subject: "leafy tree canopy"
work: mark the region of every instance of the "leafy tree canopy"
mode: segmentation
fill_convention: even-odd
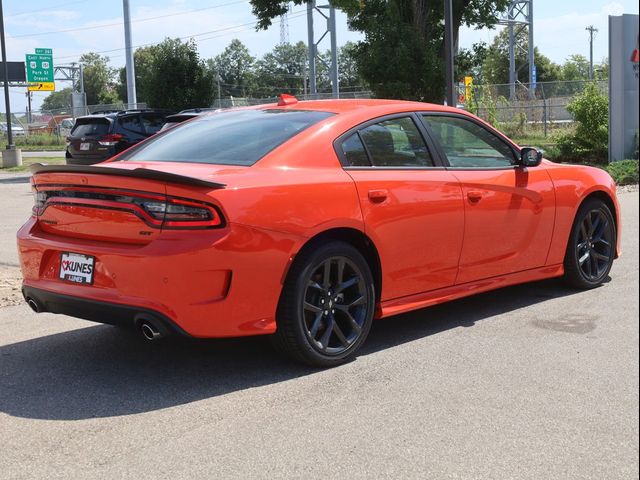
[[[255,82],[254,68],[256,59],[250,53],[247,47],[239,39],[233,39],[223,52],[214,58],[207,61],[207,64],[214,74],[214,78],[220,77],[219,79],[221,87],[221,96],[246,96],[247,92],[253,89]]]
[[[177,111],[188,108],[207,107],[211,105],[213,101],[215,76],[199,56],[196,45],[194,41],[183,42],[179,39],[166,38],[161,44],[140,48],[134,53],[134,60],[136,75],[136,85],[137,97],[140,102],[145,102],[151,107]],[[121,71],[121,91],[126,91],[126,75]]]
[[[403,0],[332,0],[332,4],[346,12],[350,28],[363,33],[365,37],[354,49],[353,53],[361,74],[377,96],[395,98],[418,99],[440,102],[444,96],[443,2],[424,0],[407,1]],[[498,14],[508,6],[509,0],[453,0],[453,25],[455,39],[462,24],[479,28],[496,25]],[[258,19],[258,28],[267,28],[274,19],[285,12],[289,2],[278,0],[251,0],[253,11]],[[295,4],[307,3],[302,0],[294,0]]]
[[[73,89],[70,86],[59,91],[54,92],[50,93],[47,97],[45,97],[40,108],[44,111],[65,110],[67,111],[71,109],[71,97]]]
[[[83,65],[84,88],[88,105],[105,104],[118,103],[119,99],[117,88],[115,81],[116,69],[109,67],[109,57],[100,55],[96,53],[91,53],[82,54],[79,60]]]
[[[483,72],[486,83],[491,84],[505,84],[509,83],[509,64],[508,41],[508,30],[505,28],[495,37],[493,42],[488,49],[483,67]],[[534,51],[538,82],[550,82],[557,81],[562,79],[562,71],[560,66],[541,53],[536,46]],[[518,81],[524,84],[529,84],[527,51],[528,47],[528,39],[525,35],[520,35],[517,40],[516,51],[516,66]]]

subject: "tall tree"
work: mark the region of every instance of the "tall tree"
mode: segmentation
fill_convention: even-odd
[[[589,77],[589,60],[581,54],[572,54],[565,62],[562,66],[562,79],[566,81],[587,80]]]
[[[250,53],[247,47],[239,39],[233,39],[223,52],[207,62],[208,66],[214,72],[214,78],[220,75],[221,92],[221,96],[237,96],[244,97],[248,95],[254,86],[255,81],[254,70],[255,58]]]
[[[369,83],[376,95],[395,98],[420,99],[441,102],[444,96],[444,51],[443,2],[426,0],[332,0],[332,4],[347,13],[350,28],[364,33],[365,39],[357,44],[355,55],[361,74]],[[504,11],[510,0],[453,0],[453,28],[456,39],[460,26],[490,27],[496,24],[499,12]],[[258,28],[267,28],[272,20],[285,12],[289,2],[282,0],[251,0],[254,14],[258,17]],[[306,0],[294,0],[294,4],[303,4]]]
[[[161,44],[140,48],[134,53],[134,63],[136,71],[136,86],[138,101],[147,103],[150,107],[166,109],[176,111],[187,108],[204,107],[210,106],[213,101],[215,79],[212,72],[198,54],[196,45],[194,41],[183,42],[179,39],[166,38]],[[126,76],[121,72],[121,91],[126,91]]]
[[[339,79],[340,89],[356,90],[361,89],[366,90],[367,86],[367,82],[361,75],[358,66],[356,57],[357,51],[357,45],[352,42],[347,42],[340,48],[338,53]]]
[[[44,111],[63,110],[70,110],[72,105],[71,104],[71,97],[73,89],[70,86],[59,91],[53,92],[46,97],[44,99],[40,108]]]
[[[272,51],[264,55],[261,59],[256,62],[256,79],[257,83],[260,87],[255,90],[255,95],[265,97],[278,95],[282,93],[298,94],[302,92],[304,88],[303,80],[308,57],[306,45],[301,41],[296,44],[282,44],[276,45]]]
[[[483,67],[483,73],[486,83],[493,84],[505,84],[509,83],[509,63],[508,40],[508,30],[505,28],[495,37],[493,42],[488,49]],[[554,82],[562,79],[562,74],[561,67],[542,54],[536,46],[534,51],[538,82]],[[529,83],[528,72],[528,59],[526,54],[528,47],[528,39],[522,35],[518,37],[516,48],[516,69],[518,73],[518,81],[524,84]]]
[[[84,87],[88,106],[89,105],[118,103],[120,101],[115,80],[117,70],[109,66],[109,57],[100,55],[96,53],[85,53],[80,57],[79,61],[83,66]]]

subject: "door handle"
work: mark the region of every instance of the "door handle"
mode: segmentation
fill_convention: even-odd
[[[388,191],[383,189],[379,189],[381,190],[369,190],[368,193],[368,197],[371,202],[375,203],[379,203],[383,202],[387,199],[388,195]]]
[[[467,192],[467,198],[472,202],[477,202],[481,200],[484,194],[480,191],[475,190],[471,190]]]

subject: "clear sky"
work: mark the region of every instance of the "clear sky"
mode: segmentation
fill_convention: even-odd
[[[122,66],[124,62],[124,36],[122,24],[122,0],[116,0],[31,0],[27,1],[4,0],[4,7],[8,60],[24,60],[25,53],[32,53],[36,47],[53,48],[55,65],[76,61],[81,53],[92,51],[102,52],[110,57],[113,66]],[[209,58],[222,51],[232,38],[239,38],[257,56],[267,53],[279,40],[280,30],[278,21],[267,31],[255,32],[255,21],[248,0],[130,0],[131,7],[133,44],[137,46],[160,42],[166,37],[195,38],[202,58]],[[542,53],[559,63],[573,53],[588,55],[588,35],[584,28],[592,24],[599,29],[594,42],[594,57],[598,61],[608,56],[607,16],[638,12],[638,0],[534,0],[534,25],[535,43]],[[306,7],[294,7],[289,16],[289,31],[290,41],[306,40]],[[460,39],[461,47],[467,47],[480,40],[490,42],[497,31],[462,29]],[[339,44],[360,39],[360,35],[347,29],[345,15],[339,14],[337,19]],[[26,103],[24,89],[11,89],[12,111],[24,111]],[[34,92],[34,108],[38,107],[46,93]],[[319,17],[316,21],[316,32],[322,28]],[[58,89],[68,86],[62,82],[57,82]],[[323,49],[330,47],[326,38]]]

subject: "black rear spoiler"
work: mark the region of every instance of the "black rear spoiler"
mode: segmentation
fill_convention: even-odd
[[[223,189],[227,185],[220,183],[212,182],[192,177],[150,169],[140,168],[136,168],[131,170],[127,169],[98,166],[68,165],[48,165],[38,163],[31,165],[30,169],[33,174],[44,173],[72,173],[101,174],[115,176],[133,177],[188,185],[206,187],[214,189]]]

